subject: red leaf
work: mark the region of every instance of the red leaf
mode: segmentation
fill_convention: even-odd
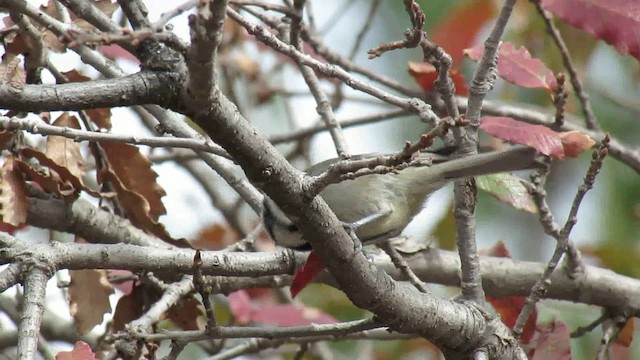
[[[422,89],[426,91],[435,91],[435,86],[434,81],[436,80],[438,75],[433,65],[427,63],[409,62],[408,65],[408,71]],[[456,91],[455,90],[456,95],[464,96],[468,95],[468,88],[466,85],[466,81],[463,74],[458,69],[450,70],[449,74],[454,84]]]
[[[495,298],[487,296],[487,301],[492,304],[496,311],[499,313],[504,324],[510,328],[513,328],[516,322],[518,316],[524,306],[525,298],[524,296],[514,296],[502,298]],[[520,340],[524,344],[529,344],[533,337],[536,326],[537,318],[537,309],[534,307],[533,311],[525,324]]]
[[[582,30],[597,38],[602,40],[615,47],[617,51],[624,55],[629,54],[640,60],[640,38],[637,31],[631,30],[640,28],[640,3],[636,0],[608,0],[604,1],[584,0],[542,0],[541,3],[543,7],[565,22]]]
[[[560,321],[556,320],[552,322],[538,325],[538,335],[536,338],[536,343],[532,360],[554,359],[555,360],[571,360],[570,335],[567,325]]]
[[[499,313],[504,324],[511,328],[515,325],[517,318],[523,307],[525,300],[525,296],[514,296],[502,298],[495,298],[487,296],[487,301],[492,304],[496,311]],[[533,312],[525,324],[521,337],[521,341],[524,345],[530,343],[533,337],[537,320],[537,311],[535,307]],[[498,241],[494,246],[488,249],[480,251],[481,254],[490,256],[499,257],[512,258],[503,241]]]
[[[507,81],[516,85],[529,88],[543,88],[551,92],[558,86],[553,72],[546,67],[539,59],[532,58],[528,50],[523,47],[516,49],[512,43],[502,43],[499,48],[498,53],[498,75]],[[485,46],[481,44],[470,49],[467,49],[463,52],[472,59],[478,61],[482,58]]]
[[[471,46],[476,38],[478,33],[487,22],[495,16],[496,10],[494,2],[490,0],[477,0],[479,1],[466,2],[453,8],[446,17],[433,28],[429,33],[429,39],[442,47],[452,58],[454,67],[463,59],[463,50]]]
[[[127,270],[116,269],[107,270],[108,279],[112,286],[120,291],[125,295],[129,295],[132,291],[135,284],[133,280],[130,280],[122,282],[114,282],[113,280],[118,277],[130,277],[134,274],[131,271]]]
[[[325,265],[316,253],[315,251],[311,251],[304,266],[295,273],[290,289],[292,297],[295,298],[321,271],[325,269]]]
[[[100,52],[109,58],[118,60],[116,59],[126,60],[131,62],[135,64],[139,64],[140,63],[139,59],[118,45],[114,44],[109,45],[104,45],[99,48]]]
[[[248,324],[251,320],[252,306],[251,301],[249,296],[245,290],[239,290],[228,295],[229,306],[235,320],[239,324]]]
[[[630,318],[620,332],[616,340],[616,343],[618,343],[624,346],[629,347],[631,344],[633,339],[634,329],[634,319],[636,318]]]
[[[542,125],[533,125],[521,122],[508,117],[482,117],[480,120],[480,128],[487,133],[500,139],[519,144],[530,146],[534,148],[539,152],[545,155],[554,157],[559,159],[563,159],[565,155],[563,146],[560,138],[560,134]]]
[[[252,303],[248,294],[244,289],[230,294],[228,298],[231,311],[235,319],[236,323],[243,325],[253,322],[278,326],[300,326],[309,325],[313,323],[319,324],[326,323],[333,323],[337,322],[333,317],[317,309],[291,304],[265,306],[261,307],[255,307]]]
[[[97,360],[97,358],[89,345],[81,341],[75,343],[73,350],[66,352],[59,352],[56,356],[56,360]]]
[[[507,258],[511,258],[511,255],[504,242],[502,241],[498,241],[495,245],[490,248],[486,249],[482,249],[478,252],[484,256],[500,257]]]

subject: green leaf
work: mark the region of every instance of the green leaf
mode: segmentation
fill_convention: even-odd
[[[489,193],[502,202],[506,203],[518,209],[533,213],[537,213],[537,208],[527,190],[521,182],[519,177],[513,175],[508,173],[498,173],[500,174],[495,174],[477,177],[477,186],[481,189]]]

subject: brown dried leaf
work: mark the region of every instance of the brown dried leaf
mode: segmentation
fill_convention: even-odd
[[[128,295],[123,296],[119,299],[114,312],[112,326],[112,330],[116,332],[124,330],[126,324],[140,317],[143,313],[144,299],[145,295],[142,286],[138,286],[133,288],[132,292]]]
[[[16,167],[31,180],[37,183],[41,187],[48,192],[60,195],[67,200],[74,200],[77,194],[73,185],[68,182],[63,181],[55,171],[38,171],[22,160],[16,159]]]
[[[24,37],[16,31],[9,30],[11,31],[3,37],[5,50],[6,53],[21,54],[25,53],[29,51],[27,44]]]
[[[0,64],[0,77],[3,84],[7,84],[16,91],[21,91],[26,83],[26,75],[23,69],[20,64],[20,58],[16,54],[12,53],[5,53],[2,57],[2,61]]]
[[[75,69],[65,72],[61,73],[66,77],[69,82],[84,82],[89,81],[92,79],[91,78],[80,73],[80,72]]]
[[[240,239],[240,235],[233,229],[224,223],[214,223],[200,230],[195,239],[190,242],[193,247],[198,249],[213,250],[220,250],[236,242]]]
[[[112,312],[109,300],[109,295],[113,293],[113,288],[107,280],[106,270],[91,269],[89,270],[70,270],[71,282],[69,288],[69,300],[70,312],[74,319],[77,333],[81,335],[88,333],[94,327],[102,322],[104,314]]]
[[[2,150],[7,149],[10,145],[13,138],[16,133],[15,131],[11,131],[3,130],[5,131],[0,131],[0,150]]]
[[[100,128],[110,130],[112,126],[111,121],[111,108],[98,108],[96,109],[91,109],[85,110],[91,121]]]
[[[27,195],[23,178],[21,173],[17,170],[13,156],[7,155],[0,171],[0,221],[11,225],[16,226],[26,223],[28,206]]]
[[[122,206],[126,209],[128,217],[132,224],[137,227],[145,230],[153,234],[159,238],[169,243],[178,247],[192,247],[183,239],[173,239],[164,226],[164,225],[153,219],[150,215],[150,206],[148,201],[143,196],[136,192],[129,190],[112,171],[104,171],[101,176],[105,181],[109,181],[114,187],[116,191],[118,199]]]
[[[82,179],[85,174],[85,163],[80,150],[80,144],[71,139],[60,136],[49,135],[47,140],[46,156],[59,165],[66,168],[78,181],[80,185],[84,186]],[[65,112],[55,120],[53,124],[55,126],[77,129],[81,129],[78,119],[74,116],[69,115],[67,112]]]
[[[204,330],[206,323],[204,320],[204,311],[200,302],[196,299],[192,297],[188,297],[183,299],[177,304],[170,308],[166,315],[174,324],[185,330]]]
[[[58,191],[54,191],[52,187],[46,189],[55,193],[60,193],[62,196],[67,197],[73,194],[78,194],[84,187],[82,181],[77,177],[71,173],[69,169],[56,163],[55,161],[43,153],[31,148],[25,148],[20,151],[22,155],[28,158],[36,158],[41,165],[48,168],[52,172],[49,174],[42,174],[41,172],[37,172],[42,176],[49,177],[58,184]],[[46,188],[44,184],[40,185]]]
[[[156,181],[158,176],[151,166],[151,162],[143,155],[139,151],[138,147],[132,145],[110,142],[103,142],[101,145],[105,153],[105,157],[109,164],[109,168],[122,185],[123,188],[138,195],[146,201],[146,205],[140,203],[140,206],[149,207],[143,210],[152,221],[157,221],[160,216],[166,214],[166,209],[160,199],[167,194]],[[142,209],[136,209],[134,212],[138,213]],[[131,211],[135,209],[127,209]]]

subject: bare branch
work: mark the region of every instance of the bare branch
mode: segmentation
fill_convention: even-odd
[[[251,23],[232,9],[228,9],[229,16],[245,28],[251,34],[255,36],[260,41],[266,44],[278,52],[287,55],[297,62],[307,65],[327,76],[337,78],[341,80],[348,86],[373,96],[381,100],[411,112],[418,116],[423,121],[432,124],[438,123],[438,116],[432,111],[430,106],[418,98],[404,99],[385,92],[366,83],[354,77],[343,69],[334,65],[323,63],[307,55],[301,53],[280,40],[263,27]]]
[[[325,124],[331,136],[339,158],[346,159],[350,157],[348,149],[347,141],[339,123],[336,119],[329,99],[325,92],[320,85],[319,80],[312,68],[296,60],[299,69],[307,85],[317,104],[316,110]],[[292,18],[290,39],[291,43],[298,51],[303,52],[303,43],[300,34],[302,27],[302,16],[305,0],[294,0],[294,10],[300,15]]]
[[[206,152],[227,158],[231,158],[226,151],[209,140],[201,139],[176,138],[170,137],[150,137],[136,136],[90,131],[86,131],[65,127],[50,125],[45,122],[32,119],[9,118],[0,116],[0,129],[9,130],[25,130],[33,134],[61,136],[72,139],[75,141],[101,141],[125,143],[155,147],[183,148]]]
[[[6,85],[0,86],[0,108],[33,112],[59,110],[79,110],[92,108],[113,107],[159,103],[168,104],[176,99],[176,87],[170,84],[177,84],[175,74],[155,72],[143,72],[120,78],[53,85],[26,85],[18,92]]]
[[[25,285],[24,304],[22,310],[22,314],[18,330],[17,357],[21,359],[35,359],[39,341],[38,333],[39,334],[43,316],[45,300],[46,286],[48,280],[52,273],[52,269],[45,264],[41,263],[36,263],[29,266],[29,269],[25,277]]]

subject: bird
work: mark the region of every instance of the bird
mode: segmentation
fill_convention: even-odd
[[[529,169],[541,166],[536,157],[536,150],[529,147],[515,146],[508,149],[455,158],[450,157],[451,148],[444,148],[433,152],[421,151],[416,159],[425,166],[410,166],[398,171],[385,174],[373,173],[328,185],[319,194],[351,234],[355,241],[365,245],[390,238],[399,235],[402,231],[420,211],[430,195],[451,181],[489,174]],[[303,237],[298,227],[280,208],[272,199],[264,195],[262,217],[266,230],[277,245],[297,250],[311,250],[311,245]],[[317,176],[341,159],[334,158],[315,164],[305,172],[310,176]],[[352,161],[380,155],[372,154],[352,155]]]

